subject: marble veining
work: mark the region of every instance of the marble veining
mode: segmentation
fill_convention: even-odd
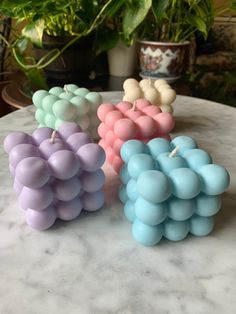
[[[104,168],[107,176],[105,188],[106,200],[104,208],[98,212],[80,215],[77,220],[68,223],[59,221],[50,230],[39,232],[31,229],[26,225],[23,212],[19,207],[12,185],[12,179],[9,174],[7,155],[3,152],[2,143],[5,136],[12,131],[32,132],[36,126],[34,118],[34,108],[31,106],[13,113],[0,119],[1,137],[0,159],[1,163],[0,174],[1,189],[0,208],[0,314],[71,314],[75,313],[84,314],[173,314],[210,314],[235,314],[236,304],[236,216],[235,210],[236,200],[236,147],[235,143],[236,125],[236,109],[216,103],[188,97],[178,96],[174,104],[176,121],[176,126],[172,135],[188,134],[196,139],[200,147],[206,150],[212,155],[215,162],[226,167],[232,176],[229,190],[223,196],[223,207],[217,215],[215,228],[211,235],[203,238],[189,237],[183,241],[175,243],[163,239],[157,246],[149,248],[140,245],[132,239],[130,224],[123,216],[122,207],[117,198],[119,180],[107,164]],[[119,91],[112,93],[103,93],[104,101],[119,101],[122,95]]]

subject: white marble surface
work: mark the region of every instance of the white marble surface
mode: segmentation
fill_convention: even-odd
[[[25,223],[23,213],[19,208],[16,196],[12,188],[12,179],[9,174],[7,157],[2,148],[2,140],[11,131],[20,130],[30,132],[36,127],[32,107],[18,111],[0,119],[1,140],[0,165],[1,196],[0,201],[0,314],[74,314],[104,314],[108,313],[131,314],[173,313],[178,314],[210,314],[233,314],[236,310],[236,146],[235,138],[236,132],[236,109],[212,102],[182,96],[178,96],[175,105],[176,127],[172,135],[187,134],[194,137],[198,142],[200,147],[209,151],[215,162],[226,167],[231,175],[231,184],[228,192],[224,194],[222,210],[217,214],[215,228],[211,235],[201,238],[190,236],[181,242],[175,243],[164,240],[157,246],[150,248],[143,247],[134,241],[131,235],[131,226],[123,216],[122,207],[116,196],[119,183],[115,175],[106,166],[107,180],[105,189],[106,197],[106,204],[100,212],[81,216],[75,221],[66,223],[58,221],[53,229],[42,232],[31,230]],[[105,100],[110,97],[119,100],[120,93],[110,94],[104,93]]]

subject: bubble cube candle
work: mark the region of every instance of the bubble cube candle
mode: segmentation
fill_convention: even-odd
[[[169,132],[173,129],[175,122],[172,114],[162,112],[158,107],[153,105],[148,101],[144,99],[139,99],[133,104],[129,102],[125,101],[120,102],[116,105],[110,104],[103,104],[99,106],[97,113],[101,123],[98,128],[98,133],[101,138],[99,144],[104,148],[108,162],[113,166],[114,170],[118,173],[123,163],[123,162],[120,156],[120,150],[125,141],[132,139],[138,139],[146,142],[155,137],[162,137],[170,140]]]
[[[40,127],[48,127],[56,129],[64,122],[75,122],[81,126],[82,130],[90,134],[93,139],[98,139],[97,129],[99,124],[99,121],[96,114],[98,106],[102,103],[102,96],[96,92],[91,92],[85,88],[80,88],[74,84],[69,84],[64,86],[64,88],[60,87],[52,87],[49,91],[43,90],[39,90],[35,92],[32,98],[34,104],[36,108],[35,117]]]
[[[149,101],[154,105],[158,106],[162,112],[168,112],[173,113],[173,107],[172,105],[176,98],[176,93],[174,89],[163,79],[159,79],[154,81],[150,79],[144,79],[139,82],[132,78],[128,78],[130,79],[125,80],[123,85],[124,91],[124,95],[123,100],[126,101],[133,102],[138,99],[143,98]]]
[[[57,218],[70,221],[78,216],[83,208],[86,211],[93,211],[97,210],[103,206],[104,200],[103,186],[105,179],[104,172],[100,169],[105,160],[105,151],[97,144],[92,142],[92,139],[85,133],[81,129],[76,123],[63,123],[56,132],[49,128],[39,128],[34,131],[32,136],[22,132],[15,132],[10,134],[5,138],[4,145],[4,149],[9,155],[10,170],[14,178],[14,189],[19,195],[19,202],[21,206],[25,211],[26,219],[27,223],[33,228],[40,230],[45,230],[52,226]]]
[[[213,217],[219,210],[221,206],[221,201],[220,194],[227,190],[229,183],[229,174],[223,167],[212,163],[212,159],[210,155],[203,150],[198,148],[196,141],[190,137],[184,136],[178,136],[170,142],[160,138],[153,139],[146,144],[137,140],[131,140],[126,142],[121,149],[121,157],[125,163],[120,172],[120,178],[123,184],[120,189],[119,194],[120,199],[124,204],[124,213],[128,220],[132,222],[132,233],[134,238],[140,243],[144,245],[151,246],[156,244],[164,237],[173,241],[178,241],[184,239],[190,231],[191,235],[200,236],[204,236],[208,234],[212,231],[214,223]]]

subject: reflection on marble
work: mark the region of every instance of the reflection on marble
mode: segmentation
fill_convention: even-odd
[[[216,225],[212,234],[204,238],[189,237],[183,241],[175,243],[164,240],[157,246],[150,248],[143,247],[133,240],[130,226],[122,212],[122,207],[117,198],[118,179],[109,166],[104,165],[107,177],[105,186],[106,204],[100,212],[84,214],[72,222],[57,222],[52,229],[42,232],[31,230],[26,224],[12,187],[12,179],[9,174],[7,157],[1,146],[0,155],[1,164],[0,173],[1,187],[0,210],[0,314],[52,314],[71,314],[75,313],[84,314],[149,314],[153,313],[198,314],[234,314],[236,307],[236,214],[235,209],[236,201],[236,147],[235,143],[236,125],[236,109],[215,103],[193,98],[178,96],[175,105],[176,127],[172,135],[187,134],[196,138],[200,146],[212,155],[215,162],[226,167],[231,175],[231,184],[228,192],[223,195],[223,207],[216,217]],[[10,132],[18,130],[32,132],[36,125],[33,114],[35,108],[29,107],[0,119],[1,141]],[[104,93],[104,101],[120,99],[121,93]]]

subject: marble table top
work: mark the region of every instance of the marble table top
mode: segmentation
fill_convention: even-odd
[[[223,207],[217,215],[214,230],[209,236],[201,238],[190,236],[184,240],[176,243],[164,240],[154,247],[143,247],[132,239],[130,223],[124,218],[122,206],[117,197],[119,181],[109,166],[104,165],[107,178],[105,188],[106,204],[99,212],[81,216],[77,219],[69,223],[58,221],[50,230],[42,232],[33,230],[26,225],[22,211],[19,207],[12,185],[13,181],[9,174],[7,155],[3,152],[2,141],[7,134],[13,131],[22,131],[31,132],[35,129],[34,108],[31,106],[15,112],[0,119],[1,140],[0,157],[0,177],[1,187],[0,210],[0,314],[71,314],[75,313],[84,314],[148,314],[159,313],[189,314],[196,313],[233,314],[236,310],[236,146],[235,138],[236,132],[236,109],[220,104],[190,97],[178,96],[174,104],[176,121],[176,126],[171,135],[188,134],[196,139],[200,147],[208,151],[213,157],[215,163],[225,166],[231,175],[231,183],[229,189],[223,196]],[[104,101],[110,100],[117,101],[121,99],[121,92],[104,92]]]

